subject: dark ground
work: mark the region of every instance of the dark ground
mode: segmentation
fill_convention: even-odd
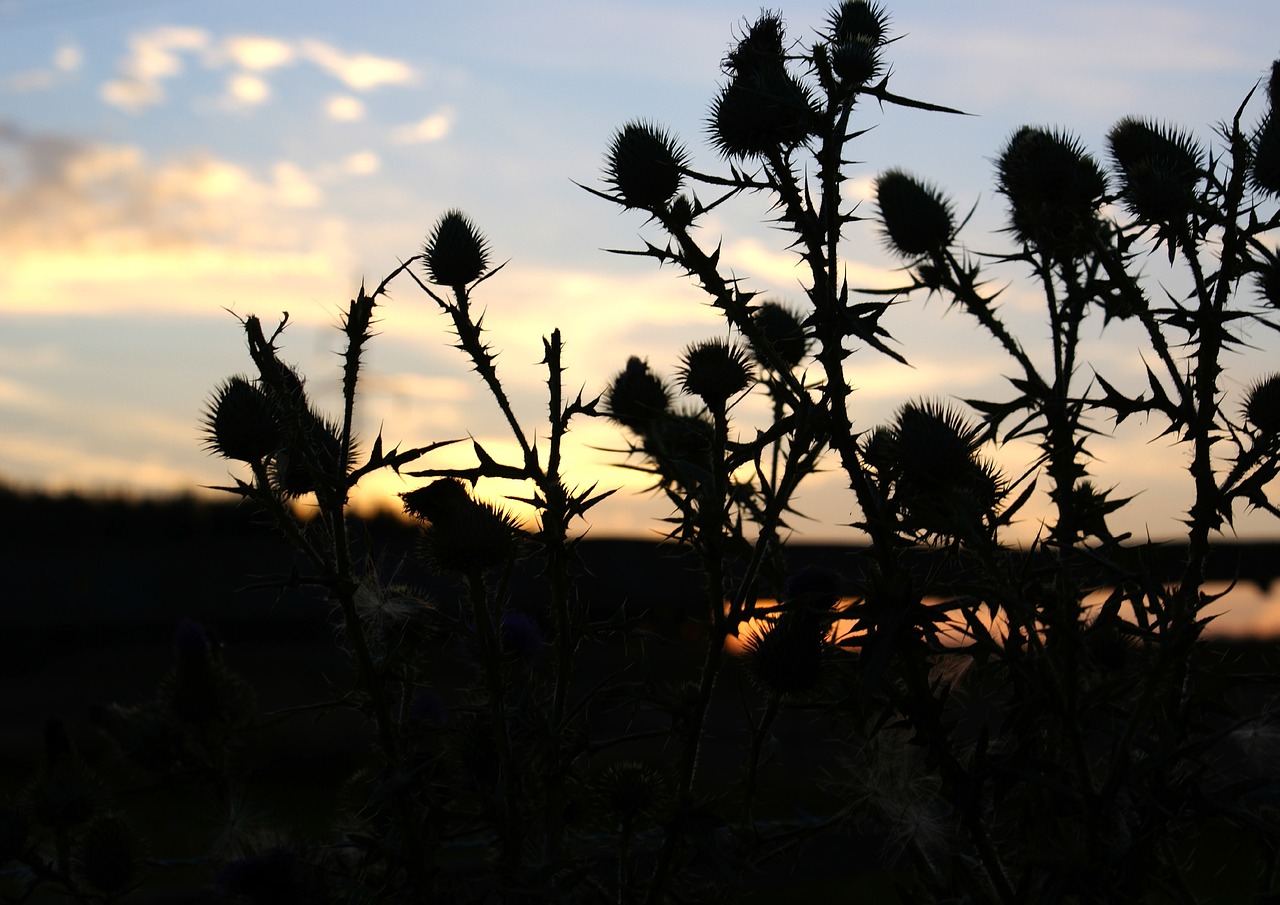
[[[215,628],[224,643],[228,663],[253,683],[262,714],[319,703],[351,684],[349,664],[334,642],[328,604],[301,592],[254,586],[260,579],[287,574],[292,562],[286,543],[244,508],[184,501],[140,504],[32,497],[0,492],[0,522],[14,529],[0,552],[0,799],[25,784],[41,758],[45,720],[64,719],[89,756],[100,754],[102,743],[88,716],[95,705],[142,702],[173,662],[172,635],[177,622],[187,617]],[[251,792],[264,824],[288,818],[301,826],[320,826],[336,803],[343,783],[361,760],[370,738],[362,717],[342,709],[300,716],[255,733],[249,754]],[[637,541],[593,541],[581,545],[587,570],[578,587],[599,615],[658,602],[659,622],[671,627],[702,599],[699,576],[672,550]],[[167,841],[166,855],[200,854],[224,816],[215,809],[135,787],[132,794],[141,796],[144,834]],[[368,524],[368,549],[378,551],[380,566],[428,595],[452,595],[453,587],[411,565],[414,530],[389,517]],[[1249,545],[1222,549],[1215,565],[1267,585],[1280,560],[1280,546]],[[1260,675],[1280,674],[1280,647],[1274,641],[1220,641],[1205,649],[1206,654],[1243,660]],[[793,547],[794,561],[850,568],[849,551],[827,547]],[[784,747],[803,753],[814,728],[794,719],[777,727],[793,742]],[[820,768],[820,753],[785,764],[800,777]],[[1248,707],[1267,706],[1276,686],[1261,686]],[[602,674],[613,655],[603,650],[590,653]],[[892,901],[869,887],[855,901]],[[180,901],[172,891],[129,901]],[[696,644],[672,655],[697,661]],[[792,884],[789,895],[807,896]]]

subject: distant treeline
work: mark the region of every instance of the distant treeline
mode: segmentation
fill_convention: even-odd
[[[0,491],[0,519],[8,539],[0,548],[0,566],[6,579],[0,597],[0,624],[96,633],[109,626],[168,627],[185,616],[230,625],[254,623],[258,632],[266,623],[327,625],[328,609],[314,589],[281,587],[279,579],[306,572],[287,545],[250,507],[190,497],[138,500]],[[583,571],[577,590],[593,608],[607,614],[623,604],[672,623],[703,598],[695,561],[673,544],[659,544],[649,539],[585,539],[579,547]],[[374,557],[384,581],[401,582],[427,597],[446,601],[456,596],[452,582],[426,572],[412,556],[417,528],[401,518],[388,514],[362,521],[357,532],[365,555]],[[1249,580],[1267,588],[1280,562],[1280,543],[1221,543],[1210,563],[1210,578]],[[821,563],[855,578],[858,564],[851,548],[795,542],[787,548],[792,567]],[[516,604],[536,611],[539,602],[538,561],[527,564],[525,581],[515,581]],[[1166,575],[1175,576],[1184,551],[1171,543],[1157,550]],[[952,568],[933,551],[920,553],[944,586]]]

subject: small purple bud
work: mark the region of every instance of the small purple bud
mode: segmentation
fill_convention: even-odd
[[[423,688],[416,692],[409,705],[409,714],[413,719],[442,726],[448,723],[448,713],[443,703],[435,692],[430,689]]]
[[[182,662],[192,662],[200,660],[210,652],[212,647],[209,637],[203,625],[185,617],[178,625],[173,636],[173,644],[176,655]]]
[[[517,611],[508,611],[501,617],[500,632],[502,649],[515,655],[527,665],[532,664],[541,651],[543,643],[542,634],[536,622],[527,614]]]

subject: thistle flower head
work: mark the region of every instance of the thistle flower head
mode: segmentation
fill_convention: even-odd
[[[894,478],[895,495],[909,527],[942,536],[952,536],[973,530],[990,520],[1005,492],[1004,481],[997,470],[978,455],[984,433],[980,427],[969,423],[958,413],[941,403],[926,401],[904,404],[888,433],[882,436],[883,445],[879,453],[887,462],[880,474]]]
[[[272,476],[277,490],[286,497],[295,498],[330,488],[340,480],[339,470],[342,444],[337,426],[327,419],[308,410],[303,410],[295,419],[288,440],[274,458]],[[348,463],[341,463],[344,471]]]
[[[846,0],[828,13],[828,29],[827,38],[834,45],[856,40],[866,41],[878,47],[887,41],[890,18],[886,10],[878,4],[860,0]]]
[[[600,810],[607,818],[610,826],[630,827],[642,819],[655,817],[660,811],[666,799],[666,786],[663,775],[657,769],[640,761],[628,760],[610,763],[591,784],[591,790]]]
[[[904,259],[913,260],[941,253],[953,241],[956,226],[952,206],[939,190],[918,180],[900,170],[893,169],[881,174],[875,181],[874,186],[886,240],[890,248]]]
[[[883,70],[880,52],[887,39],[889,17],[881,6],[863,0],[846,0],[829,14],[827,38],[830,44],[830,57],[835,74],[846,84],[860,86],[870,82]]]
[[[464,286],[476,280],[486,272],[488,265],[488,248],[486,239],[481,235],[471,220],[460,211],[452,209],[442,215],[424,244],[425,270],[430,281],[439,285],[454,287]]]
[[[755,74],[738,76],[722,89],[713,102],[708,124],[711,142],[726,159],[759,158],[777,150],[793,148],[801,144],[812,134],[818,120],[810,91],[783,67],[774,70],[765,70]]]
[[[809,341],[800,318],[789,308],[777,302],[765,301],[752,314],[752,320],[773,355],[789,368],[798,367],[809,352]],[[774,368],[773,361],[764,349],[753,347],[752,352],[757,363],[763,368]]]
[[[749,77],[777,71],[785,66],[786,26],[779,12],[764,10],[728,54],[723,62],[724,70],[736,77]]]
[[[1166,226],[1181,225],[1195,205],[1197,188],[1203,173],[1203,154],[1190,135],[1174,127],[1154,124],[1134,117],[1125,117],[1108,132],[1108,143],[1113,161],[1120,175],[1122,196],[1131,213],[1144,223]]]
[[[784,614],[777,618],[767,621],[744,641],[743,661],[748,674],[763,691],[780,696],[799,697],[815,690],[821,678],[825,644],[825,628],[820,622],[794,614]]]
[[[1280,374],[1274,374],[1260,380],[1251,386],[1246,395],[1245,414],[1251,426],[1260,436],[1270,439],[1280,438]]]
[[[997,163],[998,188],[1010,201],[1010,229],[1019,240],[1055,255],[1070,257],[1088,249],[1090,235],[1096,224],[1096,212],[1106,192],[1106,180],[1098,164],[1076,138],[1060,132],[1024,126],[1011,137]]]
[[[1273,308],[1280,309],[1280,254],[1272,252],[1261,264],[1261,268],[1255,277],[1255,284],[1264,302]]]
[[[281,433],[275,407],[266,393],[257,385],[246,377],[237,375],[230,378],[216,390],[206,409],[204,419],[205,445],[208,450],[229,459],[255,464],[263,461],[279,449]]]
[[[709,340],[690,345],[683,353],[681,366],[678,373],[681,386],[686,393],[699,397],[712,409],[722,408],[730,398],[748,388],[753,378],[750,362],[746,352],[721,340]]]
[[[1277,111],[1273,102],[1273,106],[1261,123],[1254,137],[1250,165],[1250,176],[1255,189],[1260,192],[1274,196],[1280,196],[1280,115]]]
[[[650,428],[654,420],[665,414],[670,406],[670,392],[664,381],[651,371],[646,361],[632,355],[628,360],[625,369],[614,378],[605,394],[608,416],[613,420],[643,436]]]
[[[627,124],[616,133],[610,146],[605,166],[605,177],[628,207],[654,211],[665,208],[680,189],[684,179],[682,170],[688,163],[687,151],[663,128],[641,121],[635,121]]]
[[[427,522],[421,536],[421,551],[428,563],[439,570],[470,574],[482,572],[507,562],[517,554],[519,529],[510,515],[498,508],[472,498],[462,483],[454,478],[444,478],[424,487],[401,495],[406,512]]]

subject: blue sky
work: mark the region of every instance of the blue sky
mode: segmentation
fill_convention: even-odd
[[[0,3],[0,478],[20,486],[139,493],[182,491],[227,481],[227,466],[203,453],[197,429],[201,407],[216,382],[246,368],[236,314],[291,315],[284,354],[308,371],[313,392],[332,405],[337,383],[332,322],[363,277],[373,283],[413,252],[441,211],[461,207],[481,226],[506,269],[480,293],[518,409],[531,430],[543,411],[540,337],[559,326],[568,341],[568,382],[594,393],[635,353],[668,373],[687,342],[724,332],[696,292],[673,272],[600,251],[635,245],[644,226],[572,185],[596,180],[612,130],[635,117],[658,121],[683,137],[704,170],[718,163],[700,142],[723,51],[754,7],[722,2],[360,3],[9,0]],[[1009,135],[1024,123],[1065,127],[1100,155],[1109,125],[1133,112],[1186,125],[1207,141],[1279,54],[1280,12],[1273,0],[1229,3],[911,3],[889,4],[899,42],[891,45],[892,90],[971,111],[959,118],[866,106],[851,191],[864,193],[877,171],[900,166],[944,187],[962,210],[978,205],[964,240],[974,250],[1001,250],[1002,202],[991,190],[992,161]],[[410,445],[472,433],[497,453],[508,448],[499,419],[444,334],[441,319],[410,282],[397,282],[371,355],[362,425]],[[851,359],[859,423],[870,427],[919,394],[1002,397],[1006,361],[958,314],[920,299],[895,309],[888,318],[912,369],[860,352]],[[1174,532],[1186,497],[1184,460],[1154,425],[1128,424],[1116,439],[1097,442],[1099,482],[1139,495],[1125,528],[1162,537]],[[724,235],[725,259],[768,295],[799,302],[798,270],[750,197],[708,226]],[[614,467],[620,435],[602,420],[578,428],[570,461],[582,481],[638,488],[638,477]],[[801,499],[807,539],[848,539],[849,501],[831,475],[819,478]],[[884,287],[897,281],[872,224],[854,224],[846,250],[851,284]],[[598,509],[594,529],[601,534],[651,531],[666,509],[661,500],[623,492]],[[1121,380],[1141,376],[1132,341],[1120,335],[1089,346],[1098,367]],[[1041,337],[1035,296],[1009,272],[1006,313],[1028,337]],[[1224,386],[1230,394],[1276,366],[1274,343],[1243,356]],[[803,40],[825,18],[826,4],[803,2],[782,7],[793,36]],[[1268,519],[1246,518],[1244,533],[1276,535]],[[375,498],[408,487],[389,478],[369,490]],[[1024,450],[1003,453],[1012,468]]]

